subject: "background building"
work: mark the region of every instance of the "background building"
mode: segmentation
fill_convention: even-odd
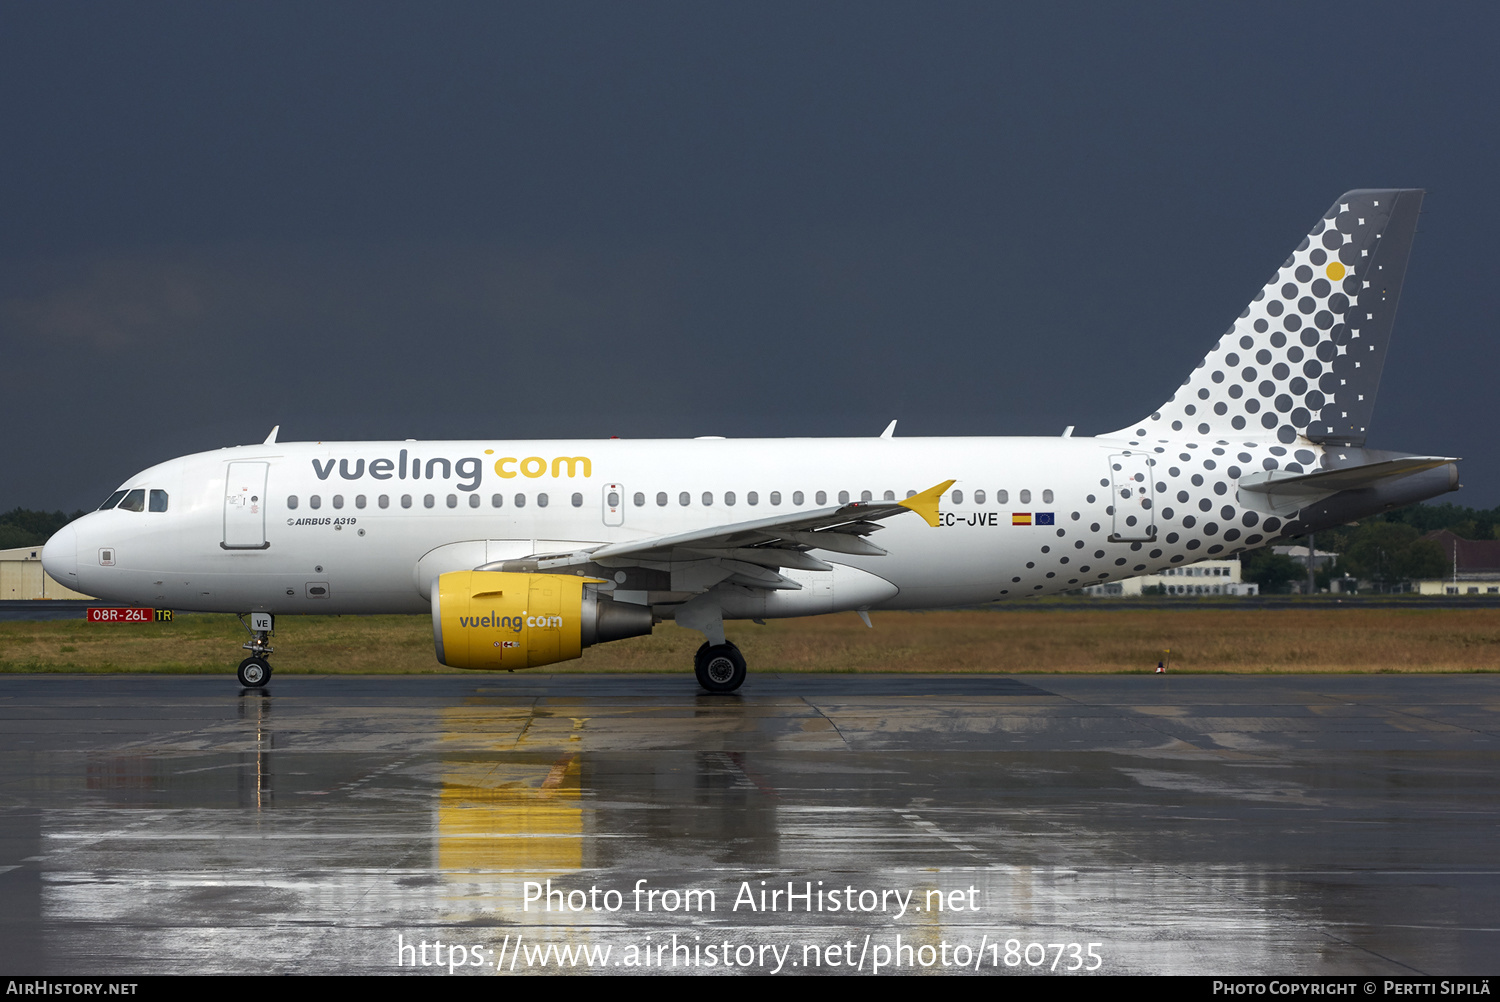
[[[1445,529],[1428,533],[1421,538],[1439,544],[1449,563],[1449,572],[1443,578],[1419,580],[1418,589],[1422,595],[1500,595],[1500,540],[1468,540]]]
[[[46,574],[41,563],[42,546],[32,546],[0,550],[0,600],[57,599],[86,599],[91,597],[65,587]]]
[[[1091,586],[1083,589],[1084,594],[1097,597],[1131,597],[1146,594],[1164,594],[1168,596],[1201,596],[1205,595],[1254,596],[1259,594],[1258,584],[1244,582],[1241,577],[1241,565],[1238,559],[1203,560],[1195,564],[1167,569],[1157,574],[1149,574],[1109,583]]]

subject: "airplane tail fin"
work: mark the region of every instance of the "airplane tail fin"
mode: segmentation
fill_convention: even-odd
[[[1301,438],[1315,443],[1361,447],[1365,441],[1424,192],[1419,189],[1369,189],[1346,192],[1335,202],[1179,389],[1155,414],[1115,435],[1269,439],[1289,444]]]

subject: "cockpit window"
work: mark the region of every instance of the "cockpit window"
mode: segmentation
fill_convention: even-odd
[[[110,495],[102,505],[97,510],[102,511],[114,508],[127,493],[125,490],[119,490]]]
[[[152,512],[164,512],[168,510],[168,495],[166,491],[155,489],[149,491],[149,510]]]
[[[119,509],[135,512],[142,512],[145,508],[145,489],[135,489],[128,492],[119,504]]]

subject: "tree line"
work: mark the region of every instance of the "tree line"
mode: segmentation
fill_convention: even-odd
[[[0,515],[0,549],[6,549],[42,545],[55,532],[68,523],[87,513],[81,509],[69,515],[60,510],[51,512],[25,509],[18,507]]]
[[[1488,540],[1497,538],[1496,530],[1500,523],[1500,506],[1486,511],[1448,503],[1433,505],[1413,505],[1314,534],[1316,549],[1339,554],[1331,566],[1319,567],[1314,576],[1318,589],[1328,588],[1333,579],[1350,578],[1371,583],[1378,591],[1388,591],[1414,580],[1445,577],[1452,570],[1452,556],[1436,543],[1420,538],[1428,532],[1445,529],[1466,540]],[[1306,580],[1306,565],[1266,548],[1241,554],[1243,579],[1259,584],[1263,593],[1287,592],[1293,583]],[[1306,547],[1307,537],[1287,540],[1290,545]]]

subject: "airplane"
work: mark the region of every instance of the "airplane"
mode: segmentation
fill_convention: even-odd
[[[237,675],[245,688],[269,682],[275,615],[431,613],[437,661],[461,669],[516,670],[578,658],[587,646],[646,634],[667,618],[704,636],[693,666],[707,693],[732,693],[746,679],[746,659],[724,634],[725,621],[858,612],[963,606],[1058,593],[1270,544],[1458,489],[1456,459],[1366,449],[1365,442],[1424,191],[1370,188],[1340,195],[1167,401],[1124,429],[1095,437],[897,438],[894,420],[879,437],[841,439],[353,442],[283,443],[275,428],[263,443],[176,458],[130,477],[99,508],[55,533],[42,552],[45,571],[68,588],[126,604],[238,614],[250,635]]]

